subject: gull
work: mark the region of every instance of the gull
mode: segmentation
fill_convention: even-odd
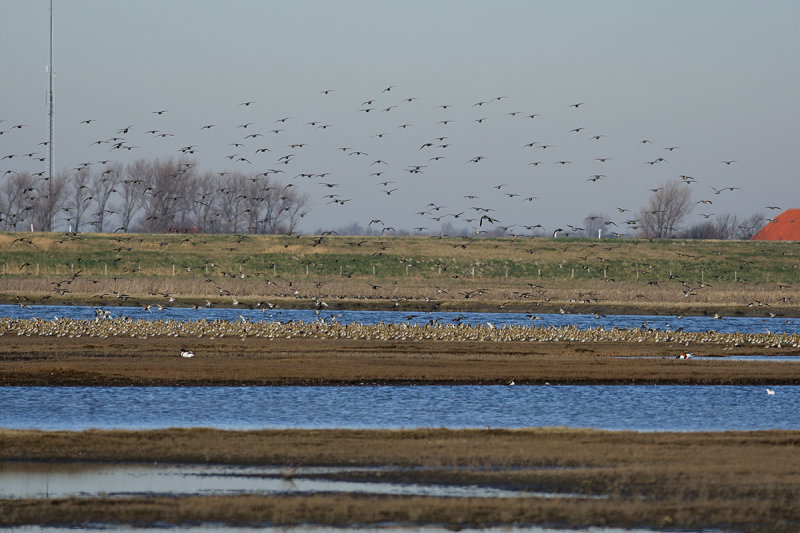
[[[580,103],[571,104],[567,107],[573,107],[577,109],[582,105],[584,105],[584,102],[578,102]]]
[[[735,160],[726,160],[721,162],[729,166],[733,163],[738,162]]]
[[[769,395],[774,395],[775,393],[774,389],[766,388],[766,394]]]
[[[181,347],[180,356],[184,358],[190,358],[195,356],[194,352]]]

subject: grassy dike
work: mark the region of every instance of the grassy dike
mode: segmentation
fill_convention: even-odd
[[[347,308],[545,312],[647,312],[661,314],[719,314],[799,316],[800,298],[795,297],[800,283],[800,247],[797,242],[561,239],[543,238],[490,238],[230,235],[4,233],[0,235],[0,302],[23,304],[52,303],[106,305],[276,305],[284,307],[312,307],[322,300],[331,308]]]

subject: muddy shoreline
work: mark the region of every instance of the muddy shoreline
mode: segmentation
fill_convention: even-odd
[[[582,495],[579,499],[567,497],[473,498],[379,496],[366,494],[259,495],[97,498],[0,500],[0,525],[116,523],[142,525],[157,523],[179,525],[214,522],[235,525],[278,525],[321,524],[343,526],[386,524],[464,526],[516,525],[652,527],[685,529],[722,528],[743,531],[795,531],[800,523],[800,508],[795,504],[800,490],[800,431],[770,431],[703,433],[640,433],[551,428],[508,430],[295,430],[225,431],[201,428],[142,431],[114,431],[56,432],[0,430],[0,468],[8,460],[37,469],[69,463],[71,469],[98,463],[152,462],[280,465],[288,470],[301,465],[388,465],[410,467],[398,473],[358,473],[359,481],[382,482],[391,477],[394,482],[498,487],[513,490]],[[355,475],[337,474],[336,479],[353,479]]]
[[[0,344],[0,386],[172,386],[369,385],[507,384],[512,379],[519,384],[649,384],[790,385],[800,383],[799,362],[735,361],[734,355],[800,355],[800,348],[731,346],[708,343],[691,348],[697,356],[713,356],[708,359],[679,360],[674,357],[688,348],[677,343],[653,342],[563,342],[415,341],[299,338],[176,338],[172,337],[134,338],[79,338],[6,335]],[[188,360],[179,356],[180,349],[188,344],[197,355]]]

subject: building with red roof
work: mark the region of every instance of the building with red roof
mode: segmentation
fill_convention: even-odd
[[[776,217],[770,222],[765,225],[759,232],[752,237],[753,240],[771,240],[794,241],[800,241],[800,209],[788,209]]]

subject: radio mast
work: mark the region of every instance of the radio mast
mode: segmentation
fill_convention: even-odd
[[[50,24],[49,63],[48,67],[49,83],[48,101],[49,107],[49,138],[48,142],[49,152],[48,163],[49,167],[48,172],[48,178],[52,184],[53,174],[53,126],[54,104],[53,79],[53,0],[50,0]]]

